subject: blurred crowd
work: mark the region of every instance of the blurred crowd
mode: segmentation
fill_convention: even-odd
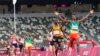
[[[43,42],[47,41],[46,40],[46,34],[50,33],[49,32],[50,24],[56,19],[58,19],[56,17],[52,17],[48,18],[45,17],[41,18],[35,17],[31,19],[29,18],[18,17],[16,21],[17,23],[16,27],[17,27],[16,31],[17,30],[16,34],[21,38],[23,35],[26,36],[27,36],[27,33],[30,32],[32,32],[30,33],[34,36],[32,37],[36,37],[34,39],[35,42],[39,42],[41,43],[37,43],[40,45],[41,44],[42,46]],[[81,24],[81,27],[86,30],[87,34],[88,33],[100,42],[100,17],[96,16],[91,17],[93,18],[87,20]],[[9,18],[3,17],[4,18],[0,18],[0,43],[7,43],[7,41],[4,41],[8,39],[9,39],[12,34],[14,33],[13,28],[13,18]],[[80,31],[81,35],[81,36],[80,40],[88,39],[85,37],[87,37],[84,33]],[[68,27],[65,23],[65,26],[63,26],[67,29],[64,31],[68,32],[67,26]],[[35,45],[39,46],[37,44]]]

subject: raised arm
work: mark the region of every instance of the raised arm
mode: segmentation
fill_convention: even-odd
[[[54,14],[59,17],[59,19],[68,23],[69,21],[70,23],[70,20],[62,18],[62,16],[58,13],[60,12],[55,12]]]
[[[54,12],[55,15],[59,17],[60,21],[61,20],[63,19],[59,13],[60,12]]]
[[[94,13],[93,9],[92,11],[91,9],[90,11],[86,16],[79,20],[79,22],[81,22],[88,18],[90,15]]]
[[[65,22],[68,23],[72,20],[65,19]]]

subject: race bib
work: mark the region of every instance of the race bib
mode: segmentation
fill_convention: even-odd
[[[48,37],[48,40],[51,41],[52,41],[53,37]]]
[[[58,31],[54,31],[53,34],[60,34],[60,32]]]
[[[63,32],[60,32],[61,35],[63,35]]]
[[[74,25],[73,24],[72,29],[78,29],[78,26]]]
[[[17,41],[13,41],[12,43],[17,43]]]

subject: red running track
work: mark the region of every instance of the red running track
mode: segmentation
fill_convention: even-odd
[[[80,44],[80,50],[79,55],[82,56],[100,56],[100,46],[94,46],[94,48],[92,44],[87,44],[87,43],[83,44],[83,42],[81,46]],[[54,52],[47,51],[33,50],[31,52],[32,55],[30,56],[54,56],[53,53]],[[72,49],[72,51],[70,52],[69,51],[68,48],[64,49],[63,53],[62,51],[59,51],[59,55],[58,56],[77,56],[77,52],[76,49]],[[26,55],[27,56],[27,53],[23,53],[23,54],[18,53],[16,56],[25,56]],[[8,55],[4,54],[0,51],[0,56],[6,56]],[[71,55],[68,54],[70,53],[71,54]],[[91,42],[87,42],[89,43]],[[18,50],[18,52],[19,52],[19,51]]]
[[[100,46],[94,46],[93,48],[80,48],[80,56],[100,56]],[[49,51],[37,51],[37,50],[34,50],[31,52],[32,53],[32,56],[54,56],[53,53]],[[68,49],[64,50],[63,54],[61,51],[59,51],[60,54],[59,54],[59,56],[69,56],[68,54],[69,54],[69,50]],[[77,53],[76,50],[74,49],[72,51],[70,56],[77,56]],[[25,56],[25,53],[24,54],[17,54],[16,56]],[[8,56],[6,54],[0,54],[0,56]],[[27,54],[27,53],[26,54]],[[26,56],[27,56],[27,55]]]

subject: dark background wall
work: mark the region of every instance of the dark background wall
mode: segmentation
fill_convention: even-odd
[[[56,3],[57,4],[68,3],[73,4],[75,1],[87,4],[94,3],[100,3],[100,0],[18,0],[18,2],[16,3],[21,4],[51,4]],[[0,4],[11,4],[12,2],[12,0],[0,0]]]

